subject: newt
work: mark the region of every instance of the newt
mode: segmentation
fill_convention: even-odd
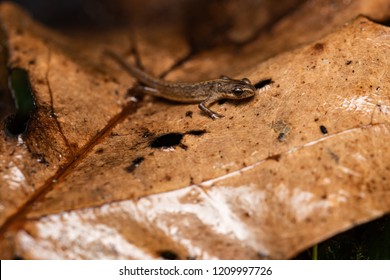
[[[213,119],[217,119],[224,116],[213,111],[209,108],[212,104],[222,99],[244,99],[255,95],[256,89],[249,79],[245,78],[240,80],[230,78],[226,76],[222,76],[218,79],[191,83],[183,82],[172,82],[153,77],[136,66],[130,64],[117,54],[111,51],[105,51],[105,53],[118,63],[124,69],[142,84],[140,88],[143,93],[151,94],[151,95],[169,100],[186,103],[199,103],[200,110]]]

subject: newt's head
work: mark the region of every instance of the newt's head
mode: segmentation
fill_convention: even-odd
[[[220,78],[224,81],[223,86],[223,91],[224,95],[223,98],[230,99],[242,99],[250,97],[255,95],[256,91],[256,88],[252,84],[249,79],[245,78],[241,80],[239,80],[231,79],[223,76]]]

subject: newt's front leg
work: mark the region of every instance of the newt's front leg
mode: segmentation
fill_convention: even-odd
[[[219,96],[215,95],[210,95],[207,99],[201,102],[198,106],[201,110],[203,112],[213,119],[213,120],[224,117],[222,115],[215,112],[208,108],[212,105],[212,104],[221,99]]]

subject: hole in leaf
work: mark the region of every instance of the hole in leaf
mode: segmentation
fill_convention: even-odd
[[[323,125],[321,125],[320,128],[321,133],[324,134],[328,134],[328,132],[327,128]]]
[[[187,150],[187,146],[181,143],[183,136],[187,134],[196,136],[200,136],[207,132],[206,130],[190,130],[190,131],[183,133],[170,133],[161,135],[156,138],[150,143],[150,147],[155,148],[168,148],[178,146],[184,149],[185,150]]]
[[[6,124],[6,129],[7,133],[13,136],[17,136],[25,132],[27,128],[30,117],[32,113],[36,108],[32,90],[31,87],[28,76],[28,74],[24,69],[16,68],[12,69],[9,78],[9,87],[11,92],[14,99],[16,109],[16,113],[8,117]]]
[[[178,259],[178,255],[174,252],[169,250],[163,250],[165,251],[160,251],[159,253],[160,257],[162,257],[164,259],[170,260],[174,260]]]
[[[156,138],[150,143],[150,147],[155,148],[167,148],[176,146],[180,144],[183,137],[183,134],[179,133],[168,133],[170,134],[165,134]]]
[[[259,82],[254,85],[256,89],[259,89],[264,87],[273,83],[272,79],[266,79],[264,80],[263,80]]]

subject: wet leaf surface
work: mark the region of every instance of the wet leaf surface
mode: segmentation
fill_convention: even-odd
[[[2,36],[1,56],[7,64],[0,81],[6,81],[5,74],[10,69],[24,69],[28,75],[36,106],[24,134],[14,135],[6,132],[5,121],[0,142],[0,213],[2,258],[20,257],[38,259],[101,259],[113,258],[148,259],[160,258],[201,259],[286,259],[335,234],[388,213],[390,209],[389,175],[390,105],[388,68],[389,28],[358,14],[363,14],[378,21],[389,18],[390,7],[386,1],[285,1],[279,11],[266,1],[254,7],[244,2],[243,9],[255,19],[249,23],[243,17],[232,12],[237,4],[228,0],[222,8],[212,1],[207,10],[224,12],[234,24],[227,24],[216,16],[211,23],[213,30],[223,30],[217,37],[199,24],[189,31],[178,10],[163,25],[156,16],[148,25],[140,16],[122,27],[100,30],[54,30],[37,23],[16,6],[6,2],[0,5]],[[255,85],[267,81],[254,98],[238,102],[228,101],[212,107],[226,116],[214,121],[201,113],[196,104],[181,104],[136,94],[132,87],[137,82],[104,54],[105,49],[115,50],[131,63],[141,62],[147,71],[173,81],[196,81],[215,78],[222,74],[239,78],[248,77]],[[130,13],[130,5],[122,4],[122,13]],[[194,10],[194,23],[202,23]],[[255,15],[268,15],[263,21]]]

